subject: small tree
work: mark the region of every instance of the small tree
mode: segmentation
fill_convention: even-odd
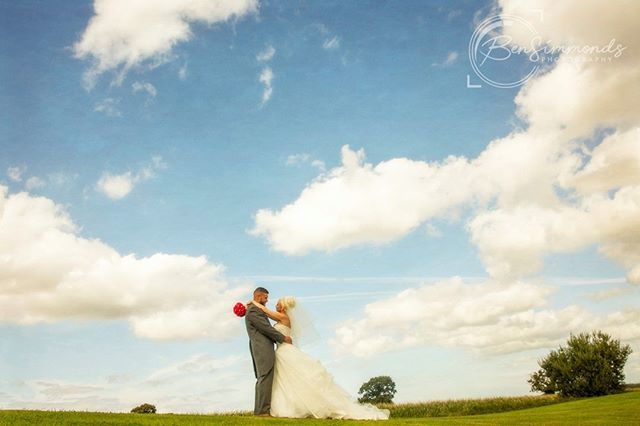
[[[156,413],[156,407],[151,404],[145,403],[136,407],[131,410],[131,413]]]
[[[358,399],[359,402],[368,403],[392,403],[393,398],[396,393],[396,386],[390,376],[379,376],[378,377],[374,377],[362,385],[358,393],[359,395],[363,395]]]
[[[571,335],[567,343],[567,348],[560,346],[558,350],[554,350],[546,357],[539,361],[540,369],[532,374],[528,380],[531,385],[531,391],[538,391],[546,393],[553,393],[558,392],[563,396],[598,396],[621,391],[624,383],[624,365],[632,351],[629,345],[622,346],[619,340],[613,339],[608,335],[600,331],[594,331],[590,333],[583,333],[576,336]]]

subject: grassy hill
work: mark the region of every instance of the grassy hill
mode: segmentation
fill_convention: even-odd
[[[390,420],[382,423],[388,425],[444,424],[449,425],[503,425],[534,424],[557,425],[563,424],[632,425],[640,425],[640,391],[635,390],[615,395],[562,402],[556,401],[542,401],[547,405],[498,413],[458,416],[448,414],[459,412],[460,407],[481,406],[493,407],[500,410],[504,409],[502,404],[496,404],[497,398],[481,400],[462,400],[457,403],[450,402],[453,412],[439,411],[447,417],[429,417],[428,413],[422,416],[408,417],[394,417]],[[260,419],[244,415],[203,415],[157,414],[98,413],[90,412],[18,410],[0,410],[0,425],[31,425],[35,424],[58,425],[198,425],[251,425],[255,424],[274,425],[355,425],[363,425],[362,421],[300,419]],[[411,404],[414,409],[422,405],[427,406],[435,403]]]

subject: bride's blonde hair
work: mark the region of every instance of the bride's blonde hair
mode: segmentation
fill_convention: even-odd
[[[277,303],[280,303],[283,309],[287,310],[291,308],[294,308],[296,304],[296,298],[292,296],[289,296],[278,299]]]

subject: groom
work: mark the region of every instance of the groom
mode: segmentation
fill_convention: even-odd
[[[253,304],[249,304],[245,318],[245,323],[250,342],[250,350],[252,358],[255,376],[257,380],[255,388],[255,399],[254,414],[260,416],[270,416],[271,397],[274,372],[275,353],[273,345],[275,342],[282,343],[283,341],[287,343],[292,343],[291,338],[282,334],[272,327],[265,313]],[[253,300],[265,305],[267,304],[269,291],[263,287],[259,287],[254,290],[253,296]]]

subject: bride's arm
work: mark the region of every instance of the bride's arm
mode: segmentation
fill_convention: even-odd
[[[288,318],[287,314],[280,313],[276,311],[271,310],[265,306],[255,301],[253,301],[249,302],[253,304],[260,309],[270,318],[276,321],[281,321]]]

